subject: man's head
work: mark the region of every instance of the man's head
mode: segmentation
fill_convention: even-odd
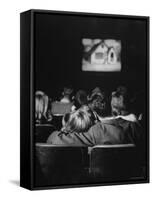
[[[112,114],[116,116],[119,115],[126,115],[128,113],[129,109],[129,96],[126,88],[122,86],[121,86],[119,87],[118,87],[116,91],[112,92],[112,96],[111,103]]]
[[[76,94],[75,99],[77,106],[80,107],[84,105],[87,105],[87,93],[83,90],[79,90]]]

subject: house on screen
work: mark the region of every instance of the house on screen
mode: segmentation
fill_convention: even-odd
[[[94,45],[88,52],[86,52],[84,56],[85,60],[89,62],[89,63],[95,65],[93,64],[100,65],[111,64],[115,64],[117,61],[117,56],[114,48],[113,47],[109,47],[102,41],[100,42],[99,43]]]

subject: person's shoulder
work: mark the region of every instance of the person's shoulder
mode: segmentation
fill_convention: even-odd
[[[94,128],[99,127],[102,125],[102,122],[100,121],[96,123],[90,128]]]
[[[58,136],[60,132],[59,131],[55,131],[51,133],[47,140],[47,143],[52,143],[52,142],[56,136]]]
[[[89,130],[88,132],[90,133],[92,132],[96,132],[99,133],[97,132],[103,128],[103,123],[102,122],[98,122],[92,126]]]

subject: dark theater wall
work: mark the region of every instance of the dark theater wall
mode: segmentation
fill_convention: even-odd
[[[146,49],[146,22],[142,20],[136,20],[120,18],[83,16],[60,14],[45,14],[37,13],[35,17],[35,75],[36,89],[43,90],[50,96],[57,95],[61,88],[66,85],[71,85],[76,89],[82,88],[88,90],[92,90],[95,86],[99,86],[105,90],[110,91],[114,89],[119,85],[123,84],[127,86],[132,90],[140,91],[145,89],[146,58],[145,47]],[[81,43],[82,38],[91,38],[112,39],[121,40],[122,46],[122,55],[121,53],[122,68],[122,72],[85,72],[81,71],[83,47]]]

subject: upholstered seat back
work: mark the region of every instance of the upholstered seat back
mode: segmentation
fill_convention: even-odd
[[[61,185],[78,184],[97,183],[101,183],[117,181],[125,181],[142,178],[142,167],[139,161],[137,148],[133,144],[113,145],[100,145],[92,147],[78,146],[66,146],[54,145],[43,143],[36,143],[36,149],[35,170],[36,186],[48,185],[52,186]]]
[[[88,160],[88,155],[87,151],[88,151],[87,147],[79,147],[71,146],[73,147],[67,146],[56,146],[48,144],[41,143],[37,143],[36,146],[36,157],[39,163],[41,168],[41,172],[42,172],[46,181],[46,184],[52,185],[67,184],[74,183],[79,184],[82,178],[85,174],[87,170]],[[36,176],[39,176],[39,173],[37,173]]]
[[[51,111],[53,115],[57,115],[58,116],[63,115],[70,112],[71,110],[71,106],[72,108],[73,103],[64,103],[56,101],[52,103],[51,107],[52,107]]]
[[[132,144],[125,144],[123,145],[104,145],[94,146],[90,151],[90,172],[93,177],[97,180],[127,180],[128,178],[132,179],[132,177],[134,177],[138,176],[137,171],[138,173],[138,168],[137,153],[136,147]]]
[[[35,142],[39,143],[42,142],[40,143],[45,143],[52,132],[56,130],[56,129],[53,125],[45,124],[41,124],[43,125],[36,124],[35,127]]]

